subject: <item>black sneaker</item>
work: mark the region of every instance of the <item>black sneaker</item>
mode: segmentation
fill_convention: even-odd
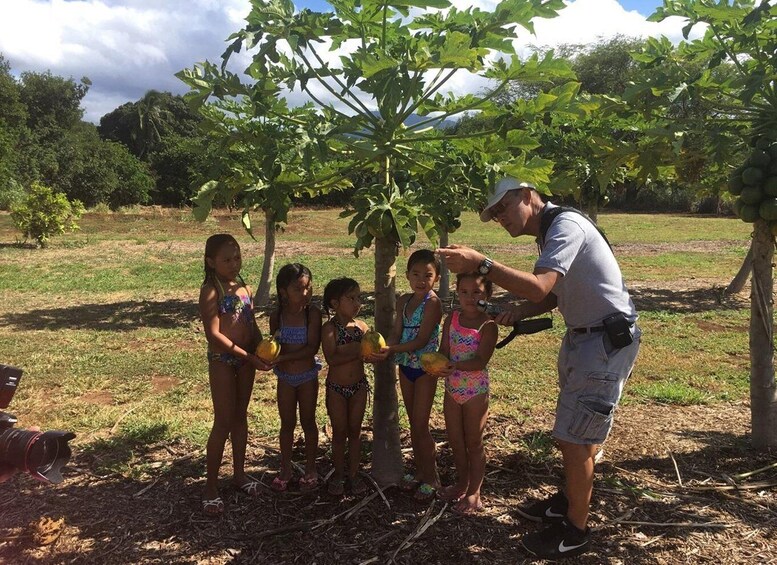
[[[559,522],[566,517],[568,509],[568,500],[563,492],[561,491],[546,499],[536,502],[528,506],[520,507],[516,508],[516,512],[521,516],[526,519],[536,522],[554,523]]]
[[[564,520],[552,525],[541,531],[528,534],[522,538],[521,543],[528,552],[539,558],[553,560],[577,556],[587,551],[590,545],[590,527],[583,531]]]

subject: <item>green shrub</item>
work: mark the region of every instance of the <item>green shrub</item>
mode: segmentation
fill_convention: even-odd
[[[52,236],[62,234],[66,231],[73,231],[79,229],[76,222],[81,216],[84,210],[82,203],[77,200],[70,202],[63,193],[55,193],[47,186],[34,181],[25,199],[11,208],[11,217],[15,225],[24,235],[25,239],[35,239],[40,247],[44,247]]]

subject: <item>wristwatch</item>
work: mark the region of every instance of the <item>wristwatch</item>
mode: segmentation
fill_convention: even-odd
[[[478,272],[482,275],[488,275],[493,265],[493,261],[486,256],[481,262],[478,267]]]

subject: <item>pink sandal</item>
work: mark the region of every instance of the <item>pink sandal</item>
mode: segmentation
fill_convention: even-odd
[[[316,489],[319,485],[318,478],[316,477],[307,478],[303,476],[299,480],[299,486],[301,491],[310,491]]]
[[[279,476],[276,476],[272,482],[271,487],[274,490],[278,492],[283,492],[287,490],[289,481],[288,479],[285,480],[280,478]]]

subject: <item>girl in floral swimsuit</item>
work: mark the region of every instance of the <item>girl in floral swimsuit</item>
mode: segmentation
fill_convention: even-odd
[[[247,410],[257,369],[265,371],[271,368],[253,354],[258,335],[253,313],[251,293],[240,275],[242,261],[239,244],[230,234],[212,235],[206,242],[204,262],[205,277],[199,295],[199,310],[208,344],[208,356],[209,381],[214,410],[214,420],[206,448],[206,484],[202,499],[203,511],[209,515],[218,515],[224,511],[224,504],[218,493],[218,475],[227,438],[231,438],[233,455],[234,485],[249,496],[257,496],[259,483],[249,478],[244,471],[244,464],[248,430]]]
[[[366,491],[366,485],[359,476],[361,429],[370,389],[365,373],[361,352],[361,338],[368,329],[364,322],[356,319],[361,307],[359,283],[349,277],[331,280],[326,286],[323,296],[323,308],[332,317],[321,326],[322,348],[328,367],[326,386],[326,404],[332,428],[332,452],[334,471],[328,486],[329,493],[340,497],[344,492],[346,459],[345,454],[347,443],[348,453],[348,476],[352,493],[358,495]]]
[[[453,510],[461,514],[467,514],[480,511],[483,507],[479,492],[484,478],[486,461],[483,445],[484,431],[488,412],[489,394],[489,377],[487,365],[493,353],[498,336],[498,330],[494,321],[477,307],[477,300],[488,300],[492,291],[492,283],[478,273],[458,274],[456,287],[460,309],[452,312],[444,323],[440,352],[451,360],[445,371],[445,387],[444,412],[449,444],[452,450],[457,478],[456,482],[440,491],[439,497],[454,504]]]
[[[312,296],[312,274],[308,268],[298,263],[284,265],[279,271],[275,280],[279,307],[270,315],[270,330],[281,345],[281,352],[273,367],[277,380],[277,401],[281,425],[279,437],[281,456],[281,467],[279,473],[272,482],[272,488],[278,491],[285,491],[292,476],[292,453],[298,406],[300,422],[304,433],[306,461],[305,474],[299,481],[300,490],[310,490],[318,487],[318,476],[316,468],[316,457],[318,446],[318,431],[315,414],[318,397],[318,373],[322,366],[316,356],[320,346],[321,325],[322,321],[320,310],[309,303]]]
[[[430,431],[429,422],[437,385],[437,377],[425,373],[420,364],[420,356],[425,352],[436,351],[439,345],[442,304],[433,289],[440,277],[440,261],[431,250],[421,249],[412,253],[408,259],[406,275],[412,291],[400,297],[397,302],[397,316],[385,352],[392,354],[399,368],[400,387],[410,426],[415,474],[407,473],[402,480],[400,488],[408,492],[413,491],[416,499],[423,501],[432,499],[440,485],[436,464],[435,443]]]

